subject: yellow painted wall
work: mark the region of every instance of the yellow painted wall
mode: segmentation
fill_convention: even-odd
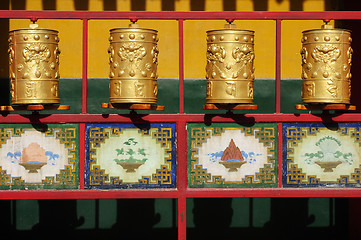
[[[70,78],[80,78],[82,70],[81,65],[82,53],[81,49],[82,29],[82,22],[78,20],[41,20],[37,23],[42,27],[59,30],[61,55],[60,69],[61,77]],[[205,74],[206,54],[206,31],[223,27],[226,21],[202,21],[186,20],[184,24],[184,40],[185,78],[204,78]],[[256,78],[274,78],[275,74],[275,21],[252,21],[236,20],[237,28],[255,30],[255,57]],[[129,20],[89,20],[89,57],[88,78],[107,78],[109,73],[107,49],[108,45],[109,29],[119,27],[128,27]],[[160,51],[159,58],[158,73],[160,78],[178,78],[178,21],[168,21],[138,20],[141,27],[157,29],[159,33],[159,47]],[[299,50],[301,46],[302,31],[309,29],[318,28],[322,25],[322,21],[290,21],[282,21],[282,78],[300,78],[301,67]],[[205,0],[203,5],[199,5],[204,1],[178,0],[173,0],[174,11],[188,11],[201,8],[206,11],[222,11],[224,5],[223,0]],[[270,11],[290,11],[290,0],[272,0],[264,1],[265,6],[258,6],[251,0],[236,0],[235,11],[252,11],[258,8],[266,7]],[[303,11],[324,11],[325,0],[304,0],[302,5]],[[56,0],[55,10],[76,11],[74,0]],[[103,6],[103,0],[89,0],[87,5],[79,6],[92,11],[102,11],[109,6]],[[144,0],[144,9],[148,11],[162,11],[162,0]],[[115,0],[115,11],[131,11],[131,0]],[[25,10],[43,10],[42,0],[26,0]],[[10,30],[26,27],[31,21],[12,19],[9,26]]]

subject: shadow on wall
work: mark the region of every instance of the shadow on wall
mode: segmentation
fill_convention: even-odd
[[[241,209],[245,208],[249,211],[240,211],[238,204],[247,202],[229,198],[204,198],[200,199],[188,199],[194,203],[187,213],[188,225],[195,225],[187,228],[187,239],[261,239],[276,236],[280,240],[293,239],[297,240],[330,239],[348,239],[349,231],[348,198],[329,198],[328,220],[310,215],[309,198],[276,198],[270,199],[270,208],[262,206],[251,198],[246,205],[242,205]],[[78,209],[85,207],[77,204],[78,200],[68,199],[66,200],[37,200],[38,206],[31,204],[27,205],[28,208],[38,208],[39,212],[35,213],[40,221],[29,230],[19,230],[16,226],[16,222],[32,222],[33,215],[29,212],[17,210],[15,200],[11,206],[10,201],[0,201],[2,216],[0,220],[0,229],[3,236],[10,236],[15,239],[36,237],[38,239],[46,239],[54,235],[66,238],[70,236],[91,239],[114,238],[142,240],[147,239],[176,239],[177,233],[177,201],[172,202],[172,213],[162,211],[162,215],[155,210],[155,199],[116,199],[116,207],[112,205],[103,205],[102,209],[106,212],[114,211],[116,213],[115,224],[110,228],[101,228],[99,223],[104,221],[104,214],[100,214],[99,199],[95,207],[85,209],[94,215],[78,216]],[[161,221],[166,214],[172,214],[172,222],[169,227],[158,228],[154,226]],[[84,224],[95,219],[95,228],[78,228]],[[261,226],[256,222],[258,218],[269,219]],[[239,227],[237,221],[249,222],[248,226]],[[310,225],[316,221],[323,222],[322,226]],[[269,217],[259,216],[269,212]],[[261,212],[256,208],[261,208],[267,212]],[[317,216],[326,215],[319,211]],[[192,203],[187,201],[187,205]]]
[[[56,199],[52,200],[38,200],[39,208],[39,223],[35,225],[32,229],[35,232],[49,232],[58,231],[64,233],[68,233],[73,230],[77,227],[81,226],[84,222],[84,217],[77,218],[77,204],[76,200],[71,199],[67,200],[61,200]]]
[[[256,215],[261,213],[255,210],[259,205],[253,205],[253,198],[250,198],[248,208],[249,226],[240,228],[230,226],[236,222],[234,217],[240,213],[235,212],[232,203],[233,199],[227,199],[215,198],[211,199],[193,199],[194,207],[192,210],[194,229],[187,229],[187,239],[243,239],[247,238],[258,239],[268,238],[271,236],[277,236],[276,238],[282,240],[294,239],[298,240],[305,239],[347,239],[348,235],[347,228],[348,225],[347,204],[348,199],[329,199],[329,222],[327,227],[310,227],[310,224],[320,220],[313,215],[309,215],[309,198],[271,198],[270,215],[269,221],[265,223],[263,227],[254,227]]]
[[[222,239],[229,237],[234,234],[229,232],[233,214],[232,203],[232,199],[222,199],[212,198],[210,199],[194,199],[193,217],[193,221],[195,226],[194,233],[192,234],[195,239]]]
[[[157,238],[152,234],[152,230],[155,224],[159,223],[161,217],[160,214],[155,212],[155,199],[118,199],[117,202],[117,213],[116,222],[112,228],[115,232],[119,232],[119,234],[122,234],[125,239],[152,239]]]

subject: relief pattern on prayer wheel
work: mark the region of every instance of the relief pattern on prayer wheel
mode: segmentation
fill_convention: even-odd
[[[110,71],[109,75],[110,79],[109,89],[110,93],[110,103],[156,103],[158,90],[157,83],[158,73],[157,75],[158,55],[159,51],[157,46],[158,38],[156,30],[139,28],[137,24],[130,24],[129,28],[118,28],[110,30],[110,45],[108,50],[109,56]]]
[[[8,48],[9,60],[12,104],[54,104],[59,103],[59,57],[60,51],[58,45],[59,40],[58,31],[44,28],[39,28],[37,24],[30,24],[29,28],[20,29],[14,30],[9,32],[9,50]]]
[[[339,103],[349,104],[351,95],[351,64],[353,51],[351,47],[352,38],[350,30],[336,29],[330,25],[324,24],[321,29],[308,30],[303,32],[301,53],[302,61],[302,79],[303,79],[301,95],[304,103],[318,104]]]
[[[254,31],[237,29],[234,24],[226,24],[224,29],[214,30],[207,31],[207,55],[206,76],[207,82],[206,103],[226,104],[253,103],[254,63],[255,54],[254,53]]]

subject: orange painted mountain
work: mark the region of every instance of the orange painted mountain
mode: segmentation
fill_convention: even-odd
[[[34,142],[30,144],[25,148],[24,147],[22,154],[20,158],[20,163],[36,162],[47,163],[47,157],[46,157],[44,148],[41,147],[38,143]]]
[[[244,161],[244,159],[240,150],[235,144],[232,138],[231,140],[228,147],[225,149],[221,158],[222,161],[226,161],[232,159],[241,160],[239,161]]]

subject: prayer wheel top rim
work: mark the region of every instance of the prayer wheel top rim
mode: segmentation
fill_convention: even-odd
[[[225,28],[223,29],[208,30],[207,33],[208,34],[223,34],[224,32],[231,33],[233,32],[237,34],[246,34],[253,35],[255,31],[251,30],[238,29],[232,28]]]
[[[115,28],[108,30],[111,32],[109,33],[124,32],[146,32],[157,33],[158,31],[154,29],[141,28],[137,27],[130,27],[126,28]]]
[[[42,31],[47,32],[54,32],[56,35],[59,31],[53,29],[43,28],[38,27],[36,28],[24,28],[16,29],[9,31],[9,33],[16,32],[23,32],[25,31],[34,32],[38,33]]]
[[[338,33],[342,33],[347,32],[351,34],[352,31],[347,29],[334,28],[328,29],[324,29],[320,28],[322,29],[312,29],[306,30],[302,32],[303,34],[318,33],[334,33],[332,34]]]

